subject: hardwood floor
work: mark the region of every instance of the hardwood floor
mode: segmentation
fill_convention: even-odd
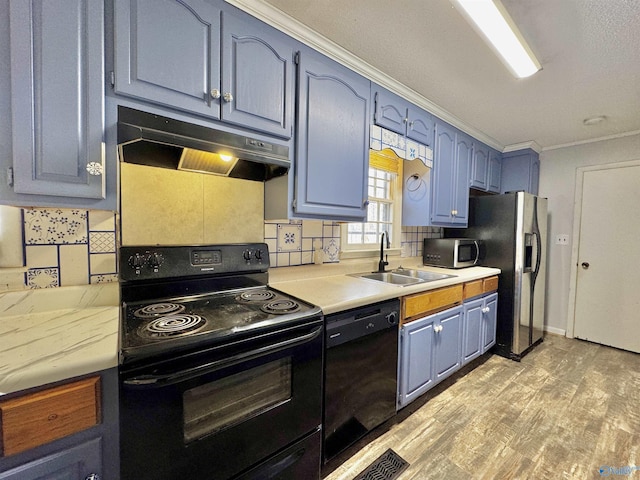
[[[495,355],[479,359],[476,368],[462,370],[404,409],[395,417],[325,467],[325,480],[351,480],[389,447],[411,464],[398,480],[439,479],[578,479],[601,478],[600,467],[633,467],[629,475],[615,475],[616,471],[605,471],[613,478],[640,478],[640,355],[578,340],[547,334],[544,341],[518,363]]]

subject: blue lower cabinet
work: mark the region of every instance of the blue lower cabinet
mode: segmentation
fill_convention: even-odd
[[[497,292],[483,296],[464,302],[463,340],[462,349],[462,365],[466,364],[486,352],[495,344],[496,340],[497,300]]]
[[[464,316],[463,337],[462,360],[464,365],[482,354],[483,313],[482,312],[484,301],[481,297],[464,303]]]
[[[482,330],[482,353],[487,352],[491,347],[495,345],[496,341],[497,313],[498,293],[492,293],[484,298]]]
[[[400,409],[424,393],[436,384],[459,369],[461,365],[462,323],[464,311],[462,305],[409,322],[403,326],[400,332],[400,354],[399,396],[398,405]]]
[[[72,447],[7,471],[0,473],[0,480],[85,480],[91,478],[99,478],[102,474],[102,447],[100,437]]]

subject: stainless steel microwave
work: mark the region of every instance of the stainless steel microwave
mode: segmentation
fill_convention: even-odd
[[[426,265],[457,269],[477,265],[482,258],[484,246],[482,241],[465,238],[441,238],[439,239],[424,239],[423,248],[423,264]]]

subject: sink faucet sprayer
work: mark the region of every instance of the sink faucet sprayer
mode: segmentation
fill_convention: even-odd
[[[388,264],[388,254],[385,259],[384,252],[384,248],[385,234],[386,238],[387,249],[389,249],[391,245],[389,239],[389,235],[387,231],[386,231],[381,234],[380,254],[380,258],[378,268],[378,272],[385,272],[385,268]]]

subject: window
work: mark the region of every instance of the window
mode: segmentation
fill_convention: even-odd
[[[348,223],[343,225],[341,235],[343,257],[368,256],[378,252],[382,233],[387,232],[391,240],[392,248],[400,249],[401,187],[402,160],[391,150],[385,150],[381,152],[372,151],[370,155],[370,164],[368,178],[368,199],[367,222],[361,223]]]

